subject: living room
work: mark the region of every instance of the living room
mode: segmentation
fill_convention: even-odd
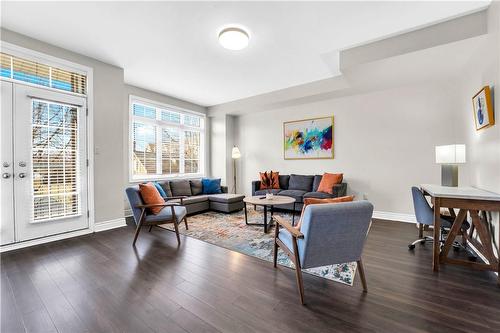
[[[2,104],[0,136],[2,164],[1,203],[1,332],[268,332],[296,331],[473,332],[499,330],[500,287],[500,128],[497,123],[500,99],[495,85],[500,81],[500,3],[495,1],[396,2],[17,2],[1,2]]]

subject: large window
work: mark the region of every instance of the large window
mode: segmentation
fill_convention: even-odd
[[[163,105],[131,96],[130,101],[131,122],[130,135],[130,167],[132,180],[139,180],[174,177],[179,176],[202,175],[204,163],[204,116]]]

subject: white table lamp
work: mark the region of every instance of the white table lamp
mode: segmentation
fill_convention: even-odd
[[[458,164],[466,163],[466,148],[464,144],[456,144],[452,145],[435,146],[435,155],[436,163],[441,165],[441,186],[447,186],[458,187]]]

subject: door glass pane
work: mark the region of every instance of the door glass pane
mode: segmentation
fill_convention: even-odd
[[[81,197],[79,185],[80,168],[78,154],[78,108],[73,106],[39,100],[32,100],[32,167],[33,222],[48,221],[57,218],[80,215],[80,203]]]

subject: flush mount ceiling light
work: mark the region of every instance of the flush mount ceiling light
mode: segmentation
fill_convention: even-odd
[[[225,48],[231,50],[239,50],[243,49],[247,47],[250,39],[249,35],[246,31],[241,28],[237,27],[227,27],[220,31],[218,38],[219,38],[219,43]]]

